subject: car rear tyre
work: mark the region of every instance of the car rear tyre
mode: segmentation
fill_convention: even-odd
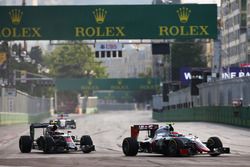
[[[218,137],[210,137],[208,140],[206,146],[207,144],[207,146],[210,150],[210,155],[212,156],[216,156],[220,155],[220,152],[216,152],[216,149],[220,150],[221,148],[222,150],[223,145],[221,141]]]
[[[124,139],[122,145],[123,153],[127,156],[136,156],[138,152],[139,146],[137,140],[133,138],[129,137],[128,137]]]
[[[93,143],[93,142],[90,136],[89,135],[85,135],[81,137],[80,141],[80,145],[82,149],[83,153],[90,153],[92,151],[91,147],[92,149]]]
[[[19,140],[19,148],[22,153],[30,153],[31,152],[32,144],[32,140],[30,136],[21,136]]]

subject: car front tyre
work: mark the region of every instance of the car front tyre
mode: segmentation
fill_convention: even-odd
[[[221,141],[218,137],[211,137],[207,140],[207,144],[206,144],[209,149],[210,149],[210,153],[208,153],[212,156],[217,156],[221,154],[220,152],[216,151],[217,150],[222,149],[223,147],[223,145]]]
[[[89,135],[85,135],[81,137],[80,141],[80,145],[82,149],[83,153],[90,153],[93,149],[93,142],[90,136]]]

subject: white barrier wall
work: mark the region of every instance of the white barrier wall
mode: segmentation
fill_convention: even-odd
[[[200,105],[203,106],[231,106],[233,101],[242,99],[242,102],[243,106],[249,106],[250,104],[250,77],[243,77],[241,78],[237,78],[225,80],[221,80],[216,82],[211,82],[202,84],[198,86],[200,91]]]
[[[45,98],[35,97],[29,95],[23,92],[17,90],[16,93],[17,94],[8,94],[6,88],[1,88],[0,105],[0,112],[4,112],[21,113],[25,113],[34,114],[52,111],[54,109],[53,102],[50,101],[54,99],[49,98]]]
[[[242,77],[240,78],[236,78],[224,80],[220,80],[211,82],[203,83],[199,85],[198,84],[199,91],[199,95],[197,96],[191,96],[191,91],[190,87],[173,92],[169,92],[169,102],[165,103],[163,107],[171,109],[172,108],[187,108],[201,106],[231,106],[233,105],[233,101],[236,101],[241,100],[243,106],[250,106],[250,77]],[[157,108],[161,107],[160,105],[160,101],[159,97],[155,96],[153,96],[153,101],[159,101],[154,103],[154,104],[159,104],[157,105],[152,107],[157,109]]]

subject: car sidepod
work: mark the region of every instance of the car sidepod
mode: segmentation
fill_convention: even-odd
[[[67,144],[67,149],[70,150],[77,150],[77,147],[71,136],[66,136],[64,137]]]

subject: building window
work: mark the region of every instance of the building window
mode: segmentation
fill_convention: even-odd
[[[101,51],[101,58],[105,58],[105,51]]]
[[[117,53],[118,52],[114,51],[112,53],[113,58],[116,58],[117,57]]]
[[[241,22],[240,27],[242,28],[246,28],[247,22],[247,18],[246,13],[241,13]]]
[[[241,0],[241,11],[246,11],[247,5],[247,0]]]
[[[250,42],[250,27],[248,27],[247,38],[248,38],[248,42]]]

